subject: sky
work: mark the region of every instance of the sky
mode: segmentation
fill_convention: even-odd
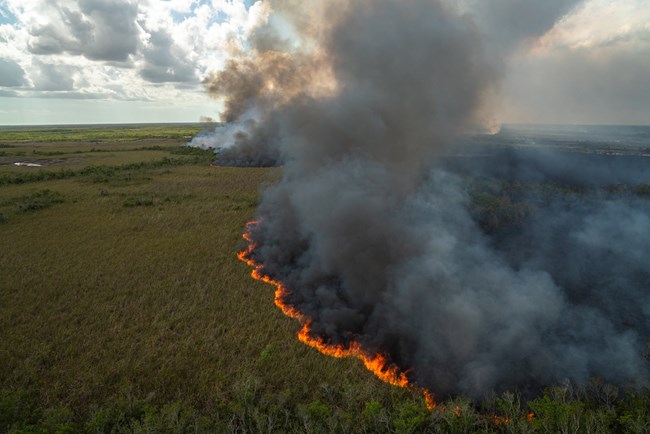
[[[219,119],[222,103],[210,98],[201,83],[210,74],[222,69],[229,56],[246,49],[246,37],[268,18],[269,11],[262,2],[251,0],[0,0],[0,125],[150,122],[196,122],[203,118]],[[543,34],[522,38],[508,37],[531,23],[521,22],[516,6],[530,0],[464,0],[465,13],[478,21],[489,22],[492,5],[506,5],[513,16],[499,16],[499,29],[486,28],[493,43],[505,46],[504,72],[499,95],[494,104],[494,120],[498,123],[650,124],[650,0],[576,0],[563,16],[544,28]]]

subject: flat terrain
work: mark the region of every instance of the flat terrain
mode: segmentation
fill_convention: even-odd
[[[346,393],[350,388],[386,395],[394,389],[379,382],[354,361],[329,359],[297,342],[294,336],[297,326],[273,305],[273,288],[250,279],[248,267],[236,259],[236,252],[244,246],[241,235],[257,204],[260,188],[278,178],[280,169],[211,167],[212,153],[179,153],[182,144],[200,129],[193,127],[158,129],[158,138],[147,128],[141,136],[132,130],[62,132],[62,139],[55,132],[0,132],[0,220],[0,386],[10,390],[25,390],[38,395],[38,402],[46,406],[65,406],[82,415],[124,397],[158,405],[182,399],[201,409],[214,409],[247,393],[266,395],[268,400],[308,402],[322,395]],[[42,163],[42,167],[14,166],[14,162]]]
[[[588,395],[566,387],[553,388],[529,404],[508,393],[476,405],[462,398],[443,403],[431,414],[418,394],[381,383],[356,360],[333,359],[299,343],[294,336],[299,324],[283,315],[273,304],[273,288],[249,278],[249,269],[234,256],[244,245],[241,235],[246,222],[252,218],[262,188],[280,179],[281,169],[211,167],[212,153],[181,146],[202,129],[199,125],[160,126],[0,128],[0,431],[27,432],[329,432],[507,432],[560,431],[559,426],[592,423],[595,432],[622,427],[636,433],[650,428],[647,392],[623,401],[624,392],[594,380]]]

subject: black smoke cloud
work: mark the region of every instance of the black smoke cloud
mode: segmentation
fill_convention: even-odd
[[[312,333],[337,345],[356,341],[369,351],[385,353],[416,382],[440,395],[462,393],[477,397],[506,388],[531,389],[568,378],[578,382],[598,374],[614,382],[647,381],[648,368],[640,353],[649,334],[647,292],[649,280],[641,259],[648,256],[650,227],[647,202],[603,197],[596,192],[583,194],[578,201],[563,195],[551,200],[541,191],[522,192],[516,199],[534,203],[524,230],[488,235],[471,212],[470,179],[497,174],[505,179],[518,173],[519,159],[501,154],[483,161],[442,158],[461,132],[476,128],[485,113],[485,104],[499,82],[501,67],[484,48],[484,35],[473,20],[434,0],[338,1],[332,2],[269,2],[283,24],[277,35],[234,61],[207,82],[211,91],[227,99],[224,117],[228,124],[206,140],[228,148],[227,161],[254,162],[269,156],[285,164],[283,180],[265,192],[257,214],[260,223],[253,228],[254,256],[269,276],[284,283],[290,292],[286,301],[312,319]],[[554,175],[544,161],[533,163],[540,179]],[[288,26],[301,38],[293,45],[281,36]],[[272,23],[263,30],[267,34],[275,32]]]

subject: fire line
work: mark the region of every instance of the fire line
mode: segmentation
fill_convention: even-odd
[[[426,406],[430,411],[437,407],[433,394],[430,390],[415,385],[408,380],[407,372],[403,371],[397,366],[389,362],[388,356],[380,353],[370,353],[366,350],[356,341],[352,341],[346,345],[340,344],[332,344],[321,337],[313,335],[311,327],[312,319],[287,303],[286,299],[290,292],[282,283],[262,273],[263,265],[254,259],[253,255],[256,245],[251,236],[251,231],[259,222],[253,221],[246,224],[246,230],[242,237],[248,242],[248,246],[237,254],[237,258],[253,268],[251,278],[273,285],[276,289],[274,299],[275,304],[288,317],[297,319],[302,326],[297,335],[299,341],[316,349],[326,355],[337,358],[353,357],[362,361],[365,367],[381,380],[395,386],[417,391],[423,395]]]

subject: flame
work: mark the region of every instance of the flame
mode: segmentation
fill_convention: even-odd
[[[427,389],[424,388],[420,389],[420,390],[424,397],[425,402],[426,406],[429,410],[434,410],[437,406],[437,404],[435,400],[432,392]]]
[[[272,285],[276,288],[274,299],[275,305],[287,316],[298,320],[303,325],[297,335],[298,339],[305,344],[314,348],[326,355],[337,358],[353,357],[361,360],[367,369],[384,382],[399,387],[417,391],[422,393],[427,409],[432,410],[437,407],[431,390],[414,385],[410,382],[407,375],[408,371],[404,371],[390,361],[389,357],[385,354],[368,352],[356,340],[345,344],[336,344],[326,341],[323,337],[313,334],[311,326],[312,319],[289,304],[286,300],[291,293],[289,289],[280,282],[263,273],[263,265],[255,260],[253,255],[256,245],[251,236],[251,231],[260,222],[252,221],[247,224],[243,237],[248,243],[246,249],[238,253],[236,257],[254,269],[250,273],[252,278]]]

